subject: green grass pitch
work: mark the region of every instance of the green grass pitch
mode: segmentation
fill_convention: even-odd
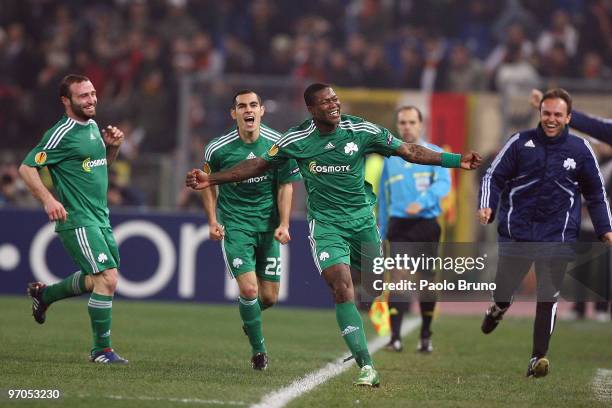
[[[87,361],[90,344],[89,322],[84,299],[58,302],[49,309],[46,323],[40,327],[30,316],[30,302],[27,298],[0,297],[0,390],[0,406],[31,407],[135,407],[248,406],[258,402],[264,395],[280,388],[347,353],[338,331],[333,310],[311,310],[276,307],[264,313],[264,330],[270,358],[269,370],[255,373],[250,367],[248,343],[241,329],[237,307],[199,304],[159,303],[116,300],[113,309],[113,345],[120,354],[131,361],[127,367],[93,365]],[[382,351],[375,354],[375,363],[381,374],[381,389],[355,389],[351,383],[358,370],[354,367],[293,401],[288,407],[603,407],[611,403],[596,400],[591,386],[597,368],[612,369],[612,323],[559,322],[551,343],[551,371],[548,377],[537,379],[524,378],[531,347],[532,319],[507,318],[494,333],[486,337],[479,332],[480,316],[468,317],[442,316],[434,322],[434,354],[426,356],[415,354],[416,332],[405,338],[405,351],[399,354]],[[10,402],[6,396],[6,389],[60,389],[63,395],[60,401],[43,400]]]

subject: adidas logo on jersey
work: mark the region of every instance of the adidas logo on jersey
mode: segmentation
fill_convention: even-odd
[[[325,147],[326,150],[333,149],[336,147],[330,142],[329,141]]]
[[[246,159],[255,159],[256,157],[253,152],[250,152]]]
[[[93,133],[90,133],[90,140],[95,140],[96,138]]]
[[[525,143],[524,146],[529,147],[535,148],[535,145],[531,139]]]

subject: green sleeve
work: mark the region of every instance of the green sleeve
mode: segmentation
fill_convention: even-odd
[[[286,163],[280,167],[278,172],[279,178],[279,183],[284,184],[293,182],[301,180],[302,178],[299,168],[296,161],[294,159],[286,160]]]
[[[61,138],[56,137],[52,139],[54,129],[51,129],[46,132],[41,140],[26,156],[22,163],[30,167],[35,167],[39,169],[48,165],[56,164],[64,160],[68,157],[69,153],[66,148],[66,141],[62,141]]]
[[[378,153],[387,157],[392,156],[401,145],[402,141],[396,138],[389,130],[385,128],[379,127],[380,132],[376,134],[367,133],[366,153]]]
[[[219,171],[219,165],[218,160],[215,154],[215,152],[213,152],[209,155],[206,150],[208,149],[208,145],[205,149],[204,159],[202,169],[204,172],[208,174]],[[208,156],[210,156],[208,161],[207,158]]]
[[[280,148],[274,143],[270,148],[261,158],[266,161],[274,167],[281,167],[289,161],[290,157],[287,148]]]

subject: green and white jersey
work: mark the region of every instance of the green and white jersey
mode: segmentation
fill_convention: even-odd
[[[67,211],[68,216],[66,221],[56,221],[56,231],[71,229],[88,226],[109,227],[109,212],[107,206],[107,194],[108,182],[106,148],[95,120],[90,120],[83,124],[76,121],[64,115],[51,129],[47,130],[38,145],[30,151],[22,163],[28,166],[39,168],[47,166],[50,172],[59,200]]]
[[[285,134],[262,158],[274,165],[282,165],[289,159],[296,159],[303,177],[308,195],[308,219],[333,222],[355,219],[371,215],[377,201],[371,185],[365,181],[365,159],[367,154],[376,152],[388,157],[398,149],[402,142],[396,138],[386,129],[358,117],[342,114],[340,124],[333,133],[321,134],[311,119],[294,128],[289,129]]]
[[[289,160],[282,166],[271,169],[262,176],[255,177],[236,183],[231,183],[220,185],[217,203],[217,215],[220,223],[225,226],[248,231],[257,232],[273,231],[279,225],[279,216],[277,202],[278,185],[300,180],[301,176],[295,161]],[[246,143],[239,137],[237,128],[209,142],[204,151],[204,161],[203,170],[208,173],[221,171],[232,167],[245,159],[252,159],[264,155],[280,138],[281,134],[262,124],[260,128],[260,135],[254,143]]]

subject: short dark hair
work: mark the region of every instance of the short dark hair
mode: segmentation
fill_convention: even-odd
[[[235,109],[236,105],[236,99],[238,96],[252,93],[256,95],[258,100],[259,104],[262,105],[262,100],[258,93],[250,89],[243,89],[238,91],[234,94],[232,98],[231,109]]]
[[[413,105],[404,105],[396,109],[395,114],[396,120],[400,112],[402,112],[406,110],[413,110],[417,112],[417,117],[418,115],[419,122],[423,122],[423,117],[422,113],[420,109]]]
[[[555,88],[549,90],[544,93],[540,102],[540,111],[544,101],[547,99],[555,99],[559,98],[566,102],[567,108],[567,114],[569,115],[572,110],[572,99],[569,93],[565,89],[559,88]]]
[[[89,81],[91,80],[87,77],[82,75],[74,74],[69,74],[64,77],[61,81],[59,87],[59,91],[60,97],[64,97],[71,98],[70,86],[74,83],[79,83]]]
[[[304,92],[304,100],[307,106],[313,106],[315,101],[314,100],[314,94],[323,89],[330,88],[331,88],[331,85],[323,83],[314,83],[310,85],[309,85]]]

